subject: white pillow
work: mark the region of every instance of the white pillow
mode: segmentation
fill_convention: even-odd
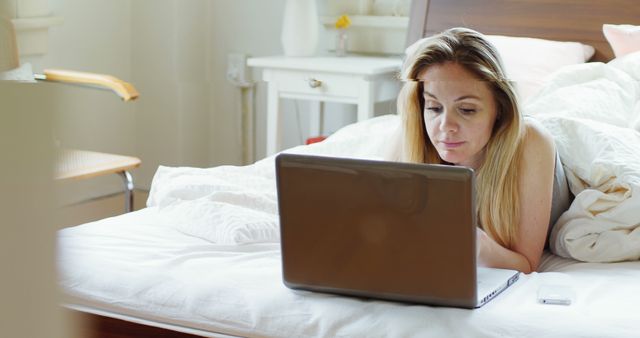
[[[533,38],[487,35],[488,40],[496,47],[502,58],[507,76],[515,82],[517,91],[521,99],[525,101],[540,90],[545,83],[548,76],[564,66],[583,63],[589,60],[593,55],[595,51],[594,47],[575,42],[564,42]]]
[[[596,51],[593,47],[577,42],[561,42],[535,38],[492,35],[486,35],[487,39],[495,46],[501,56],[508,77],[515,82],[517,91],[521,99],[525,101],[539,91],[545,83],[548,76],[564,66],[583,63],[590,59]],[[421,45],[420,40],[406,49],[405,54],[410,55]]]
[[[640,50],[640,26],[628,25],[621,25],[603,24],[603,32],[617,59],[626,55]]]

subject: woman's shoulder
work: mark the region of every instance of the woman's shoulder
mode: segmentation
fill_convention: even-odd
[[[523,145],[525,154],[531,152],[540,155],[540,152],[555,154],[555,143],[551,134],[542,123],[533,118],[526,118],[524,125],[524,141]]]
[[[539,121],[535,119],[531,118],[526,118],[524,121],[524,144],[525,148],[530,147],[538,148],[540,147],[555,150],[555,145],[553,141],[553,137],[547,128]]]

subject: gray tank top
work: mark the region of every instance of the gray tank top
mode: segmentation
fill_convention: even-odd
[[[554,171],[554,180],[552,201],[549,225],[547,237],[547,243],[548,243],[552,228],[559,218],[569,207],[573,199],[573,196],[569,189],[567,180],[559,154],[556,150],[555,168]]]

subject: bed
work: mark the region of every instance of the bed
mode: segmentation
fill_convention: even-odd
[[[571,178],[571,187],[578,202],[559,221],[550,244],[554,253],[545,252],[538,272],[522,275],[517,283],[482,308],[474,310],[408,304],[289,290],[282,283],[279,250],[273,156],[244,167],[225,166],[205,169],[160,167],[153,180],[147,209],[62,230],[58,234],[58,257],[59,283],[64,293],[64,306],[87,317],[94,337],[219,337],[238,336],[283,337],[387,336],[454,337],[634,337],[640,333],[640,316],[636,308],[640,301],[639,207],[637,203],[640,192],[640,53],[615,58],[601,31],[604,23],[640,25],[640,9],[635,0],[499,1],[447,0],[413,1],[408,44],[421,37],[454,26],[467,26],[485,33],[579,42],[585,45],[571,45],[578,54],[591,54],[585,44],[593,47],[591,62],[561,65],[542,82],[517,71],[522,57],[504,61],[518,82],[525,111],[534,115],[556,135],[558,148]],[[393,114],[346,126],[321,143],[291,148],[287,152],[379,159],[386,159],[399,129],[399,117]],[[576,293],[570,307],[538,304],[536,294],[541,285],[566,285]]]

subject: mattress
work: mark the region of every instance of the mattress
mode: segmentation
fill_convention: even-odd
[[[309,337],[366,336],[370,337],[443,336],[487,337],[504,336],[533,337],[633,337],[640,333],[640,315],[637,310],[640,298],[640,262],[604,263],[583,263],[545,253],[539,272],[521,276],[520,280],[482,308],[471,310],[400,303],[291,290],[282,284],[279,243],[221,245],[181,232],[153,206],[139,211],[61,230],[58,237],[58,256],[59,278],[67,306],[85,311],[179,331],[213,337],[224,335],[274,337],[292,336]],[[540,304],[537,300],[537,290],[544,284],[568,285],[576,292],[574,301],[570,306]]]

